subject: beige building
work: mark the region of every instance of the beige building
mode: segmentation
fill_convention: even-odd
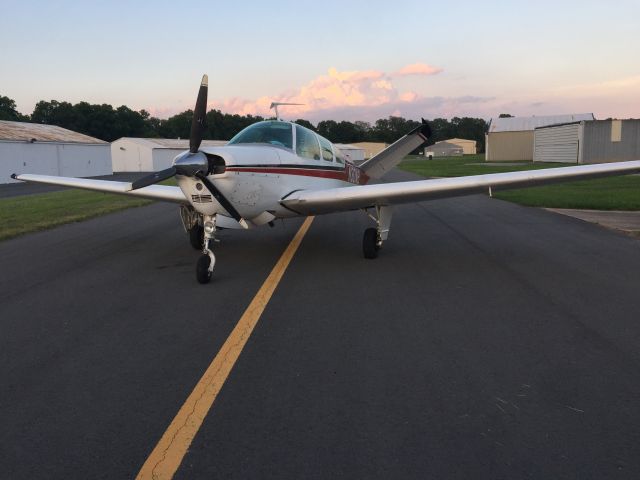
[[[475,154],[477,153],[476,142],[475,140],[462,139],[458,138],[454,138],[452,139],[444,140],[445,142],[456,145],[460,146],[463,150],[463,155]]]
[[[595,120],[592,113],[579,114],[559,115],[550,116],[495,118],[491,119],[486,139],[485,157],[486,161],[532,161],[534,157],[534,132],[536,128],[552,125],[580,121]]]
[[[351,144],[362,149],[364,152],[364,158],[369,159],[376,155],[386,148],[389,144],[378,142],[359,142]]]
[[[435,157],[463,156],[463,148],[459,145],[452,143],[448,141],[441,141],[429,146],[424,148],[424,154],[426,158],[431,159]]]

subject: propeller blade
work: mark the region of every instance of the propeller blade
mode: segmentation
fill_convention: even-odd
[[[206,188],[210,191],[213,196],[222,206],[243,228],[248,229],[248,225],[246,222],[235,208],[218,189],[207,177],[204,173],[199,172],[194,175],[203,182]]]
[[[201,85],[198,94],[196,104],[194,109],[190,135],[190,153],[197,153],[201,143],[206,127],[206,114],[208,85],[208,76],[205,74],[202,79]]]
[[[130,190],[134,190],[142,188],[162,181],[172,177],[176,174],[176,168],[172,166],[170,168],[156,172],[132,182]]]

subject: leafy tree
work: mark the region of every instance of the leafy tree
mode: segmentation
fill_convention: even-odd
[[[28,121],[28,118],[17,111],[15,101],[8,97],[4,96],[0,96],[0,120],[17,121]]]
[[[189,138],[193,112],[189,110],[176,114],[166,120],[153,117],[145,110],[137,112],[125,106],[115,108],[107,104],[93,105],[83,101],[73,105],[68,102],[51,101],[38,101],[31,117],[33,122],[57,125],[109,141],[125,136],[144,137]],[[312,130],[336,143],[351,143],[365,141],[392,143],[421,124],[417,121],[396,116],[376,120],[373,125],[362,121],[351,122],[347,121],[324,120],[318,123],[316,128],[311,122],[300,118],[295,122]],[[455,117],[450,120],[438,117],[429,122],[433,133],[428,144],[457,137],[476,140],[479,152],[483,151],[487,126],[483,119],[468,117]],[[230,114],[212,108],[207,114],[207,128],[204,134],[205,139],[229,140],[240,131],[253,123],[264,120],[261,116]],[[15,119],[18,114],[15,108],[15,102],[7,97],[0,97],[0,118]],[[502,113],[501,117],[511,116]]]
[[[299,119],[295,120],[296,125],[297,124],[307,128],[313,131],[317,131],[316,127],[310,122],[304,119]]]
[[[161,122],[159,132],[160,137],[165,138],[179,138],[188,139],[190,135],[190,132],[193,115],[193,110],[188,110],[173,116],[168,119]]]
[[[506,113],[501,113],[500,115],[499,113],[499,118],[512,118],[514,117],[510,114]]]

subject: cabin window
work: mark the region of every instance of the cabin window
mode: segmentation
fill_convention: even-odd
[[[316,135],[306,128],[296,125],[296,152],[299,156],[311,159],[318,160],[321,158],[321,153],[319,144]]]
[[[318,140],[319,138],[322,154],[322,156],[323,160],[331,162],[333,161],[333,157],[332,146],[330,142],[326,139],[323,137],[318,135]]]
[[[244,129],[229,141],[228,145],[237,144],[243,144],[258,143],[274,145],[292,149],[293,145],[292,127],[290,123],[279,121],[266,121],[256,123]]]
[[[335,155],[335,159],[337,163],[344,165],[345,162],[344,157],[342,153],[339,148],[334,145],[333,144],[333,148]]]

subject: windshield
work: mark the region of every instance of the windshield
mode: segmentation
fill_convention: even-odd
[[[262,143],[285,147],[291,149],[293,148],[292,124],[280,121],[265,121],[256,123],[244,129],[229,141],[228,145],[237,144]]]

